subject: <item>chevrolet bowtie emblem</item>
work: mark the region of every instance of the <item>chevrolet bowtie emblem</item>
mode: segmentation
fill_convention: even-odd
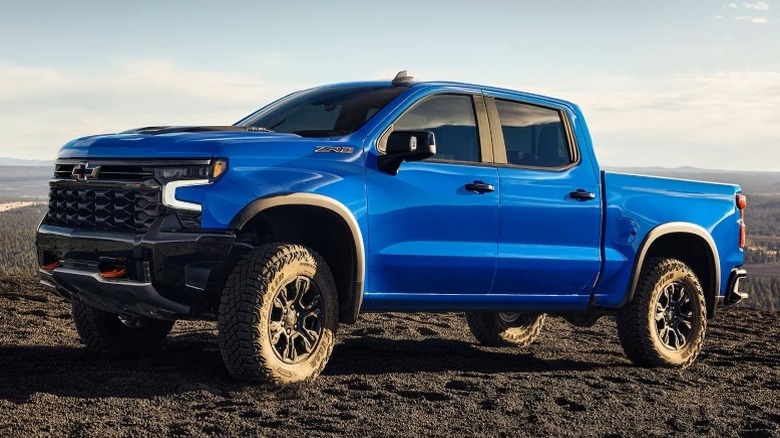
[[[90,178],[94,178],[98,177],[100,170],[101,166],[89,167],[89,164],[86,162],[82,162],[75,165],[72,170],[72,178],[73,178],[79,181],[86,181]]]

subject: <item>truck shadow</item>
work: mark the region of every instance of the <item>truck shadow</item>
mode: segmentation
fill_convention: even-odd
[[[172,337],[162,352],[153,356],[135,359],[102,358],[93,354],[83,347],[67,346],[0,346],[0,399],[20,403],[26,402],[35,393],[46,393],[58,396],[82,398],[116,397],[125,398],[146,398],[203,389],[215,388],[231,390],[241,388],[229,376],[222,363],[215,335],[199,333]]]
[[[247,387],[232,380],[223,365],[215,335],[211,333],[195,333],[172,337],[163,351],[155,356],[138,359],[108,359],[95,356],[82,347],[66,346],[0,346],[0,399],[16,403],[26,403],[36,394],[44,393],[62,397],[87,398],[113,397],[124,398],[148,398],[203,390],[225,392],[241,391]],[[328,379],[340,376],[372,376],[426,372],[454,372],[461,374],[521,373],[545,371],[582,371],[604,366],[600,364],[567,360],[542,360],[529,353],[514,353],[483,348],[464,341],[442,339],[402,340],[385,339],[377,337],[347,338],[337,346],[317,386],[328,387]]]
[[[324,375],[375,375],[397,373],[440,372],[454,371],[464,373],[490,374],[499,373],[524,373],[546,371],[586,371],[606,366],[598,363],[563,359],[546,360],[538,358],[526,350],[490,348],[482,347],[472,343],[458,340],[433,338],[421,340],[403,340],[374,337],[344,339],[335,349],[329,364],[324,371]]]

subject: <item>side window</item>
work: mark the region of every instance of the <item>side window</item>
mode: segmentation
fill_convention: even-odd
[[[499,100],[495,101],[498,112],[506,149],[508,163],[517,165],[554,168],[564,166],[572,162],[570,149],[560,112],[556,110],[522,103]]]
[[[415,131],[424,130],[434,132],[437,152],[433,159],[480,162],[480,149],[474,109],[471,96],[461,95],[440,95],[426,99],[401,116],[393,125],[393,131]]]

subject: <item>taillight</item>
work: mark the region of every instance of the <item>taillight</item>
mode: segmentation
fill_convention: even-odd
[[[737,194],[736,197],[736,203],[739,210],[742,211],[746,208],[747,204],[747,200],[746,196],[741,194]]]
[[[740,215],[739,221],[740,229],[739,244],[740,248],[744,248],[746,244],[746,227],[744,219],[744,212],[747,206],[747,199],[745,195],[741,194],[736,194],[736,205],[739,211]]]

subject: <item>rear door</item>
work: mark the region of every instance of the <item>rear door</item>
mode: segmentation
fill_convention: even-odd
[[[583,161],[578,152],[575,135],[571,132],[566,109],[537,103],[500,98],[486,98],[500,182],[500,209],[497,272],[491,293],[558,296],[589,295],[597,278],[601,261],[600,241],[601,237],[601,199],[599,179],[592,163]]]

